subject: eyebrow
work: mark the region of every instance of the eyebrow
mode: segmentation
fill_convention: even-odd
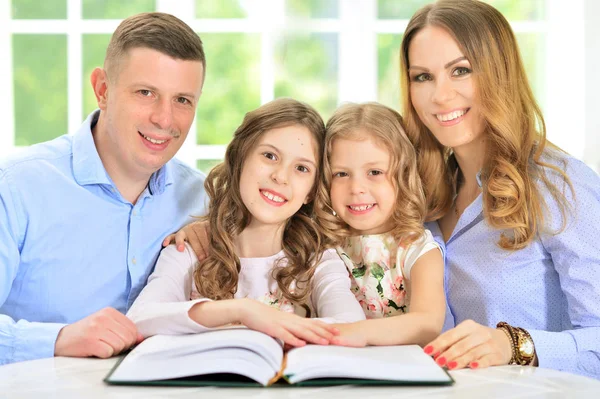
[[[449,62],[444,65],[444,69],[446,69],[455,64],[459,62],[468,59],[464,56],[461,56]],[[429,71],[429,69],[424,67],[416,66],[410,66],[409,69],[420,69],[425,71]]]
[[[160,90],[156,87],[152,85],[145,83],[141,82],[137,82],[132,85],[133,86],[142,86],[147,88],[153,91],[158,91]],[[196,98],[195,94],[191,93],[181,92],[176,94],[177,97],[190,97],[194,99],[196,99]]]
[[[380,161],[372,161],[374,162],[369,162],[364,164],[360,166],[362,168],[367,167],[365,168],[375,167],[386,168],[385,165],[387,163]],[[333,164],[331,166],[332,169],[349,169],[349,168],[343,165]]]
[[[274,150],[279,153],[281,152],[278,148],[270,144],[264,143],[259,145],[258,147],[268,147]],[[309,163],[314,166],[316,166],[315,162],[307,158],[302,157],[298,159],[301,162]]]

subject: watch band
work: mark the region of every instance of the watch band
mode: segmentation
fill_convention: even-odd
[[[514,327],[505,322],[501,322],[497,324],[496,328],[503,330],[511,342],[512,350],[512,356],[508,364],[516,364],[525,366],[534,364],[537,357],[534,344],[530,334],[525,329],[518,327]]]

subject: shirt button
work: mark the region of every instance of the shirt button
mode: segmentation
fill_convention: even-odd
[[[135,265],[137,262],[136,258],[134,256],[132,259],[132,263]]]
[[[132,216],[137,216],[137,211],[135,210],[133,210],[132,214],[134,215]]]

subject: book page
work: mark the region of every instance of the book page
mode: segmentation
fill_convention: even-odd
[[[423,352],[422,348],[416,345],[392,346],[376,346],[361,348],[353,348],[337,346],[327,346],[307,345],[307,346],[290,350],[287,355],[287,364],[284,373],[288,380],[292,383],[318,378],[344,378],[416,382],[446,382],[451,380],[444,370],[436,364],[434,360]]]
[[[109,378],[113,382],[163,380],[198,375],[220,373],[231,373],[245,376],[265,385],[280,369],[283,356],[282,346],[275,340],[265,334],[244,328],[209,331],[204,333],[174,336],[156,335],[145,340],[126,356]]]

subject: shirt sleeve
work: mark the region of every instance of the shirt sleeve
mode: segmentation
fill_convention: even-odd
[[[404,265],[401,269],[403,276],[408,280],[410,280],[410,273],[413,266],[420,257],[431,250],[436,248],[443,254],[443,250],[439,243],[434,238],[429,230],[425,229],[424,233],[421,238],[414,242],[406,249],[404,261]],[[402,259],[397,259],[396,265],[402,265]],[[402,251],[398,251],[398,257],[402,257]]]
[[[600,236],[600,178],[593,171],[580,161],[569,158],[567,172],[575,193],[574,197],[568,188],[563,190],[568,204],[572,204],[571,210],[567,212],[567,224],[565,229],[557,234],[541,234],[541,240],[546,250],[551,256],[554,267],[559,276],[560,285],[567,302],[568,312],[572,327],[560,332],[551,332],[539,330],[528,330],[534,342],[540,367],[554,368],[600,378],[600,248],[597,241]],[[551,195],[545,195],[550,217],[547,222],[554,232],[558,231],[562,221],[557,204],[550,201]],[[562,189],[562,183],[558,182],[557,187]]]
[[[26,225],[25,216],[17,196],[10,190],[13,187],[6,172],[0,170],[0,244],[0,296],[0,309],[6,301],[10,293],[14,279],[16,278],[20,263],[20,250],[23,244]],[[16,322],[9,316],[0,314],[0,365],[19,361],[32,360],[42,358],[53,357],[56,339],[59,332],[66,324],[29,322],[25,320],[20,320]]]
[[[184,252],[178,252],[175,245],[170,245],[161,251],[154,271],[150,276],[147,284],[129,310],[127,315],[136,325],[141,335],[147,337],[158,334],[173,335],[197,333],[213,329],[201,325],[190,318],[188,312],[194,304],[210,300],[205,298],[190,300],[193,287],[193,273],[197,259],[192,249],[187,244]]]
[[[337,254],[335,250],[331,249],[324,252],[320,263],[317,267],[313,278],[311,299],[313,304],[313,308],[317,310],[317,315],[321,321],[331,323],[338,323],[353,322],[365,319],[365,315],[361,307],[350,289],[351,283],[348,271],[343,262]]]

